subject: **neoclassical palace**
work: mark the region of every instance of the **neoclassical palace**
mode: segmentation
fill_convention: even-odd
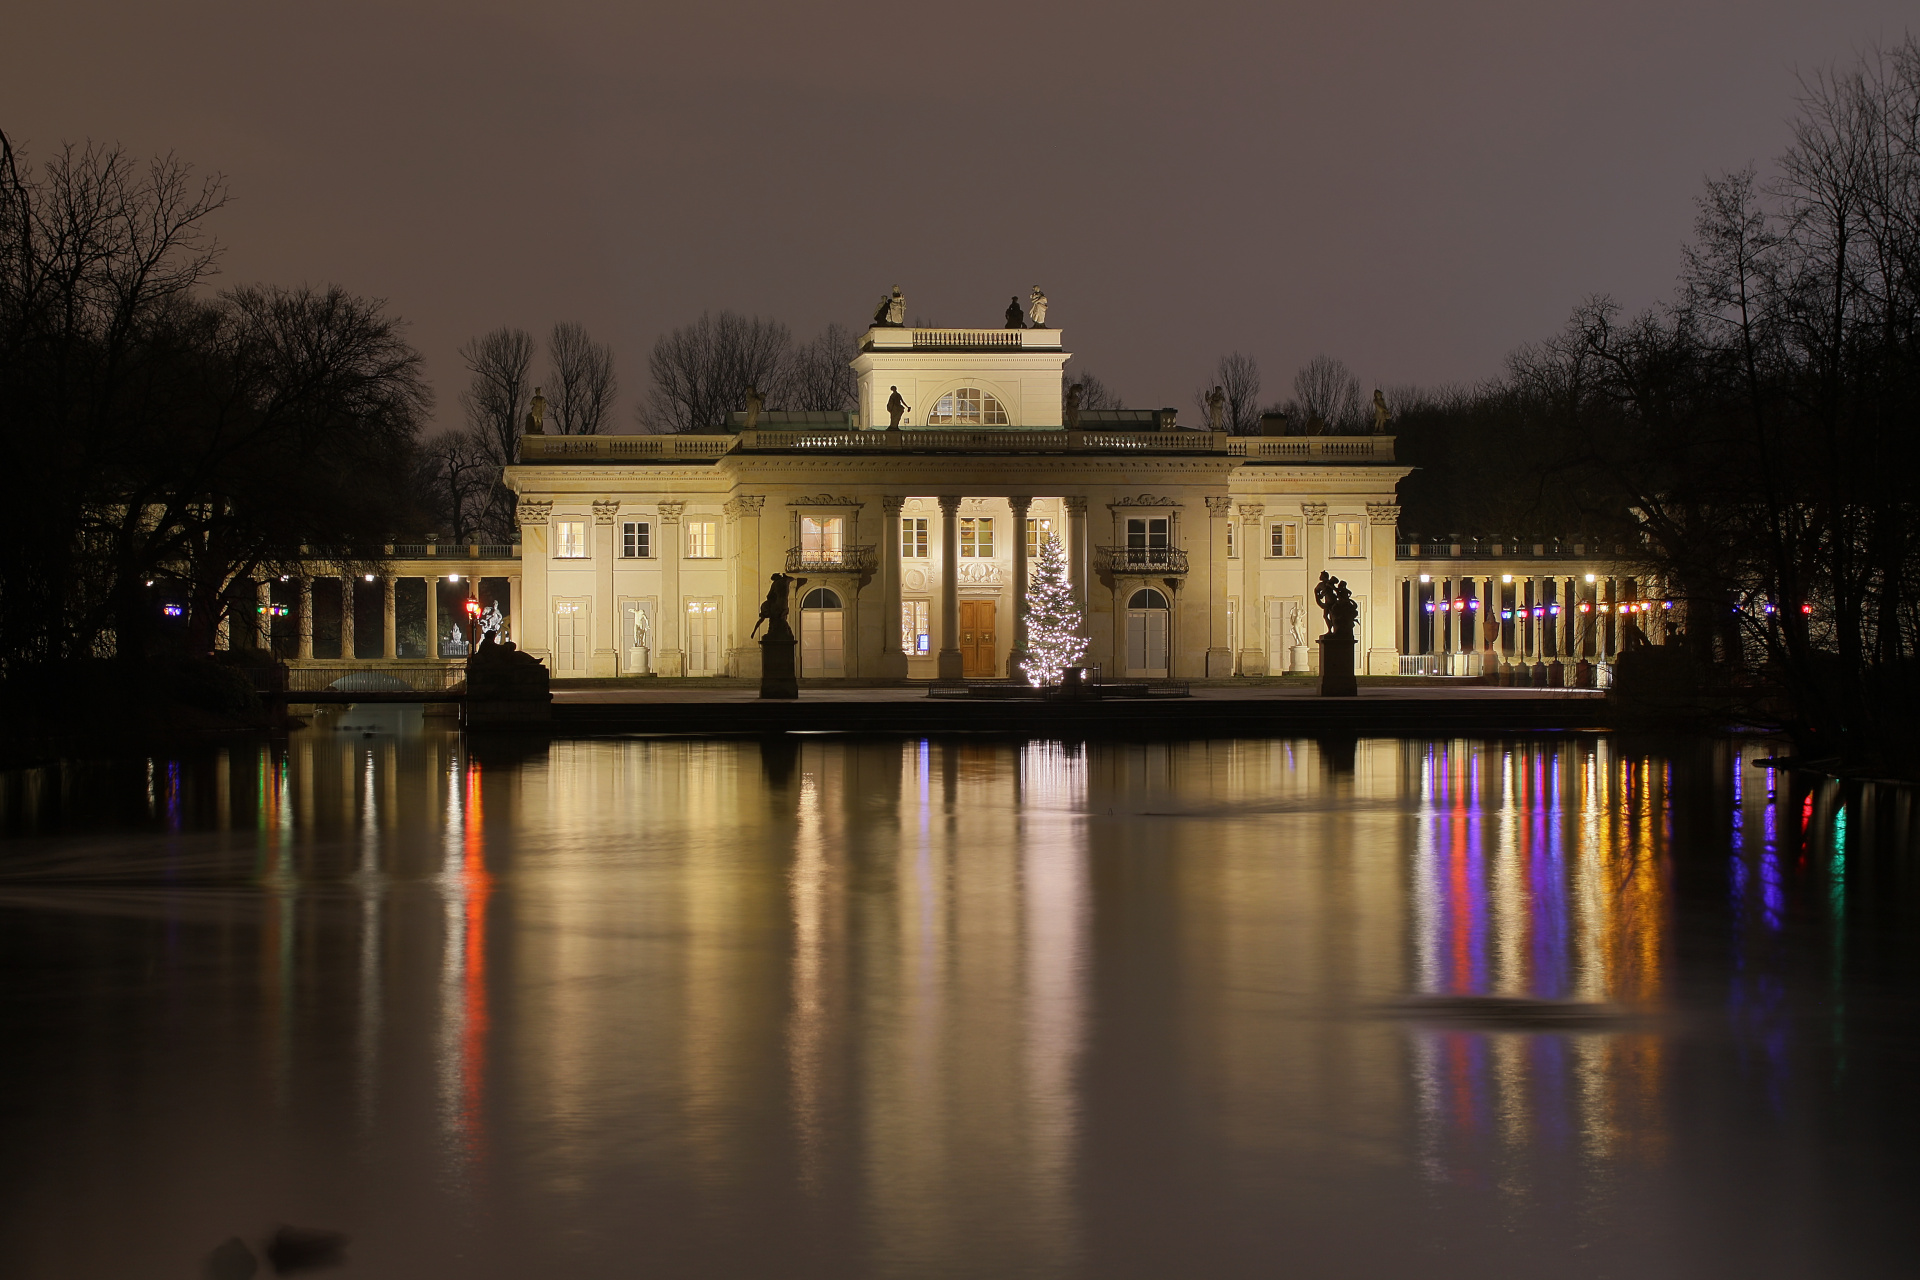
[[[387,576],[260,585],[262,602],[298,621],[286,654],[298,664],[463,657],[466,600],[500,615],[508,634],[560,678],[758,676],[760,647],[750,637],[772,573],[805,578],[794,599],[803,680],[990,679],[1016,676],[1023,658],[1022,608],[1032,565],[1046,539],[1060,539],[1091,645],[1085,662],[1107,678],[1230,679],[1315,671],[1322,626],[1312,590],[1322,570],[1346,581],[1360,607],[1355,665],[1361,675],[1479,674],[1495,662],[1612,655],[1655,602],[1595,547],[1398,544],[1396,486],[1410,469],[1395,462],[1393,436],[1238,436],[1177,426],[1174,410],[1063,411],[1061,390],[1068,353],[1058,328],[962,329],[875,325],[857,354],[858,408],[847,413],[736,413],[731,431],[676,436],[527,436],[506,480],[517,495],[521,542],[510,547],[393,546]]]

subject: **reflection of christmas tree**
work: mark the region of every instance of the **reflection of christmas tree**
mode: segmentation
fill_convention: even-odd
[[[1073,600],[1064,550],[1058,538],[1050,533],[1041,546],[1027,594],[1027,656],[1022,669],[1034,686],[1058,685],[1065,668],[1078,664],[1087,649],[1088,641],[1081,635],[1082,617]]]

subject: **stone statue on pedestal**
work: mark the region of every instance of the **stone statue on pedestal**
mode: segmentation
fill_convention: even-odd
[[[798,698],[798,690],[795,657],[797,641],[787,620],[792,593],[805,586],[807,579],[780,573],[770,575],[770,586],[750,638],[756,635],[764,623],[768,633],[760,641],[762,655],[760,697],[765,698]]]
[[[530,406],[523,433],[529,435],[544,435],[543,423],[547,402],[540,388],[536,387]]]
[[[745,415],[743,425],[743,430],[754,430],[765,405],[765,395],[750,384],[745,390]]]
[[[1358,608],[1346,583],[1323,570],[1314,592],[1316,602],[1322,610],[1328,635],[1341,636],[1351,643],[1358,618]]]
[[[1063,419],[1067,430],[1077,430],[1079,426],[1079,412],[1084,393],[1083,383],[1074,383],[1069,386],[1063,403]]]
[[[1030,295],[1029,312],[1030,328],[1043,329],[1047,327],[1045,321],[1048,308],[1048,298],[1037,284],[1032,289]]]
[[[891,393],[886,406],[890,419],[888,430],[899,430],[902,416],[910,409],[899,392],[896,385],[889,388]]]
[[[1225,430],[1225,416],[1226,398],[1222,388],[1216,384],[1205,398],[1208,416],[1209,430],[1217,432]]]
[[[1005,329],[1022,329],[1026,327],[1021,308],[1016,295],[1010,298],[1010,302],[1005,314]]]
[[[1384,433],[1388,417],[1388,408],[1382,391],[1376,388],[1373,394],[1374,433]]]

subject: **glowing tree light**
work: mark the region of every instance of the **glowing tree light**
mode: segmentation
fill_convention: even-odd
[[[1027,654],[1022,668],[1030,683],[1036,686],[1058,685],[1066,668],[1079,664],[1089,643],[1081,633],[1083,620],[1073,600],[1064,550],[1057,536],[1049,534],[1040,547],[1027,597]]]

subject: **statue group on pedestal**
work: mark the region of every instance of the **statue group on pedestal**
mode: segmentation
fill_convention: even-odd
[[[1328,635],[1350,643],[1354,640],[1359,611],[1346,582],[1322,571],[1314,590],[1314,597],[1322,612]]]
[[[762,625],[767,626],[767,640],[792,642],[795,638],[788,622],[791,595],[806,584],[807,579],[777,572],[770,576],[770,586],[759,612],[759,616],[749,638],[757,636]]]
[[[884,295],[873,317],[872,324],[876,327],[905,327],[905,310],[904,295],[896,284],[889,295]]]

